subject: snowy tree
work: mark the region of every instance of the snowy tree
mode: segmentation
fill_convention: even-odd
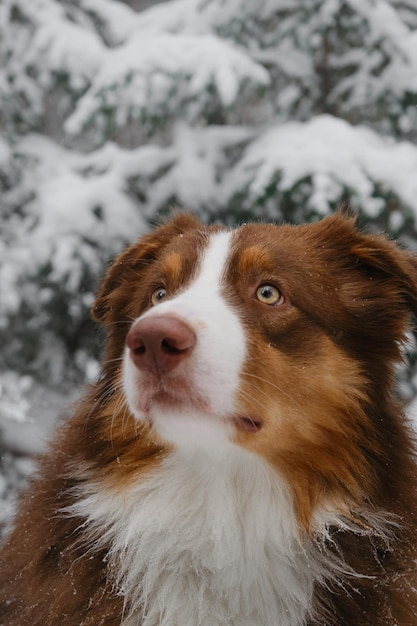
[[[25,398],[31,395],[36,381],[53,387],[72,384],[92,375],[99,339],[87,317],[97,283],[109,259],[174,205],[197,212],[204,220],[231,223],[252,218],[297,221],[315,219],[332,211],[341,201],[349,201],[365,220],[416,246],[417,232],[417,10],[415,0],[171,0],[137,11],[138,3],[101,0],[1,0],[0,9],[0,333],[3,360],[0,369],[0,420],[10,421],[10,397],[18,397],[17,408],[22,419],[31,409]]]

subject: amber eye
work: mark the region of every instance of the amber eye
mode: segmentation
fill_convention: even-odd
[[[261,303],[266,304],[272,306],[277,304],[281,301],[283,297],[281,293],[275,286],[268,284],[262,284],[257,288],[256,293],[256,297]]]
[[[166,289],[162,287],[157,287],[152,294],[151,299],[152,305],[156,305],[159,303],[166,297],[167,293]]]

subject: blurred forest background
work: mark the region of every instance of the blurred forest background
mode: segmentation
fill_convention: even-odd
[[[45,435],[86,381],[94,379],[103,338],[88,316],[98,283],[110,259],[175,206],[197,212],[206,221],[238,222],[255,219],[296,222],[317,219],[333,211],[340,202],[349,201],[369,229],[384,230],[410,248],[417,250],[417,0],[170,0],[165,2],[108,0],[0,0],[0,528],[9,524],[16,490],[33,467],[33,457],[43,449]],[[409,338],[408,365],[400,372],[404,397],[411,399],[417,386],[413,338]]]

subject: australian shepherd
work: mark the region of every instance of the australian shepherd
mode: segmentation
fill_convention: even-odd
[[[58,430],[20,506],[12,532],[6,537],[0,557],[0,625],[11,626],[417,626],[417,469],[412,432],[396,394],[395,377],[417,304],[417,258],[384,237],[360,233],[353,217],[340,212],[317,223],[297,226],[246,224],[235,230],[202,224],[195,216],[179,214],[127,249],[111,266],[92,311],[107,332],[107,347],[100,377],[71,418]]]

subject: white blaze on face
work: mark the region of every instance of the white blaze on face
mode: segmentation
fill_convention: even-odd
[[[184,405],[169,408],[166,404],[159,406],[156,397],[145,417],[138,408],[140,395],[145,392],[144,387],[146,383],[144,374],[135,367],[129,356],[129,350],[125,349],[124,366],[124,386],[130,408],[138,419],[150,418],[161,436],[175,443],[195,445],[197,440],[210,446],[214,440],[227,440],[232,427],[225,418],[235,413],[235,397],[239,384],[239,377],[246,353],[244,332],[240,319],[222,295],[224,273],[230,252],[231,232],[221,232],[211,236],[208,245],[203,254],[199,271],[193,282],[182,292],[171,299],[163,301],[146,312],[140,319],[152,316],[174,315],[191,327],[196,334],[196,344],[191,355],[178,366],[178,372],[190,389],[190,396],[204,399],[204,411],[184,401]]]

